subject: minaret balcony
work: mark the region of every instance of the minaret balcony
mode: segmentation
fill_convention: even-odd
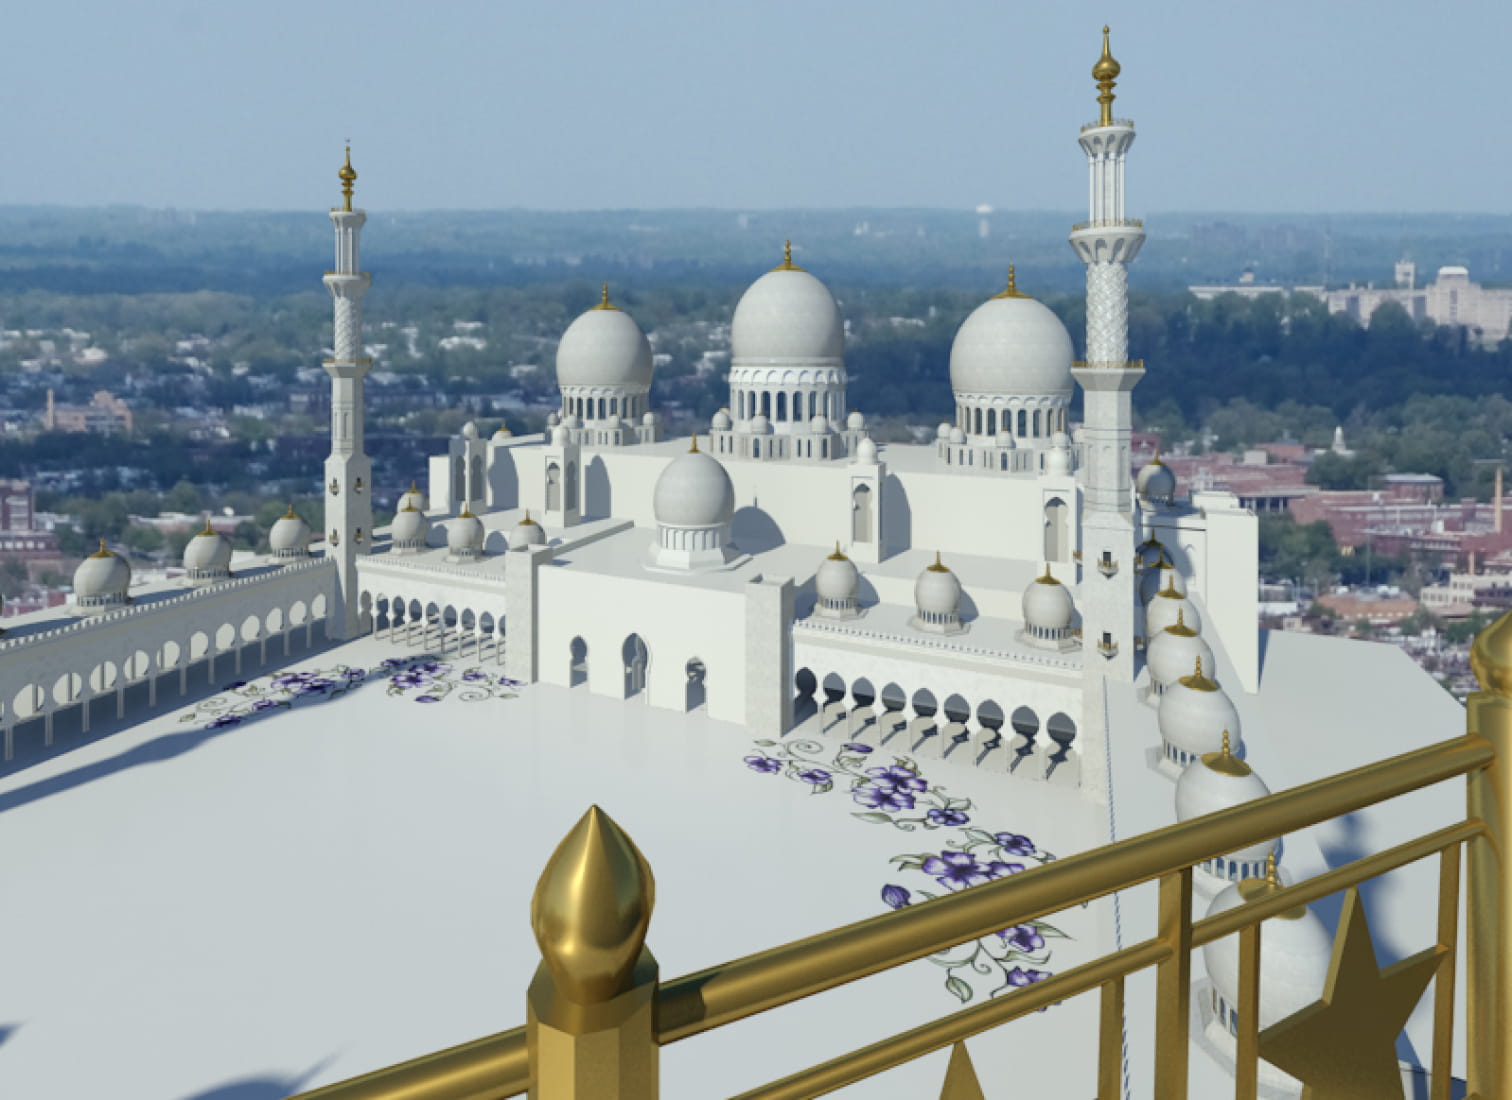
[[[1141,219],[1097,219],[1075,224],[1072,228],[1073,233],[1089,229],[1118,228],[1142,228],[1143,224]]]
[[[1098,121],[1085,124],[1079,129],[1081,133],[1102,129],[1119,128],[1133,130],[1135,125],[1133,121],[1128,119],[1113,119],[1107,123]]]
[[[1069,242],[1083,263],[1113,262],[1126,264],[1133,261],[1145,241],[1145,232],[1140,221],[1132,219],[1096,219],[1073,226]]]

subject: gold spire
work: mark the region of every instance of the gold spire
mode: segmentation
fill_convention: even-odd
[[[1047,561],[1045,564],[1045,569],[1044,574],[1037,578],[1037,583],[1048,585],[1059,585],[1061,582],[1051,574],[1051,564]]]
[[[352,167],[350,157],[350,146],[346,145],[345,161],[342,167],[338,172],[338,176],[342,183],[343,205],[342,210],[348,212],[352,211],[353,184],[357,178],[357,173]]]
[[[610,302],[608,286],[607,282],[602,284],[602,290],[601,301],[591,309],[598,310],[615,310],[618,308]]]
[[[1259,900],[1280,891],[1284,886],[1280,879],[1275,854],[1273,850],[1266,856],[1266,872],[1264,877],[1248,878],[1241,881],[1239,885],[1240,896],[1247,903]],[[1272,919],[1294,920],[1303,918],[1307,912],[1305,904],[1285,910]]]
[[[1160,590],[1157,594],[1162,597],[1173,599],[1184,599],[1184,594],[1174,587],[1174,570],[1168,576],[1166,582],[1166,587]]]
[[[1006,289],[994,297],[999,299],[1016,298],[1029,298],[1030,296],[1019,291],[1016,285],[1016,272],[1015,265],[1009,264]]]
[[[950,570],[942,564],[940,553],[937,549],[935,562],[928,566],[927,570],[931,572],[949,572]]]
[[[1160,453],[1158,443],[1149,464],[1153,466],[1165,466],[1160,457]]]
[[[91,558],[104,558],[113,556],[111,552],[106,548],[105,540],[102,536],[99,541],[99,549],[90,555]]]
[[[215,534],[215,533],[211,526],[210,518],[207,513],[203,530],[199,534],[202,536]]]
[[[291,519],[295,519],[299,518],[295,512],[291,501],[286,512],[282,518]]]
[[[466,503],[465,502],[463,511],[460,513],[458,518],[476,518],[470,511],[470,504]]]
[[[1227,776],[1238,778],[1250,775],[1253,771],[1248,764],[1232,754],[1229,731],[1224,729],[1222,735],[1222,744],[1219,752],[1202,754],[1201,761],[1211,770]]]
[[[1176,623],[1166,628],[1166,632],[1180,636],[1189,637],[1197,637],[1197,632],[1184,623],[1184,608],[1178,608],[1178,618]],[[1199,656],[1197,674],[1201,676],[1200,658]]]
[[[841,552],[839,540],[836,540],[834,552],[828,556],[828,560],[842,561],[847,560],[846,556]]]
[[[804,269],[794,264],[792,260],[792,255],[791,240],[786,240],[784,246],[784,258],[782,263],[772,270],[776,271],[780,270],[803,271]]]
[[[1200,654],[1195,660],[1195,670],[1193,674],[1180,679],[1180,683],[1192,690],[1207,692],[1214,692],[1218,691],[1218,684],[1204,676]],[[1175,627],[1167,629],[1174,632]]]
[[[538,522],[531,518],[528,507],[525,511],[524,517],[519,524],[521,526],[538,526]]]
[[[699,449],[697,445],[697,434],[695,429],[691,436],[691,441],[689,449],[689,453],[699,453]]]
[[[1100,111],[1099,126],[1113,125],[1112,104],[1115,98],[1112,88],[1121,71],[1121,66],[1111,55],[1109,41],[1109,28],[1105,25],[1103,29],[1103,47],[1101,56],[1092,68],[1092,74],[1100,93],[1098,97]]]

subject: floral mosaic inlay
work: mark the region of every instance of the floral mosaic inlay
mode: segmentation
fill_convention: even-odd
[[[265,711],[290,708],[303,700],[336,698],[361,685],[387,680],[387,694],[422,703],[436,703],[451,697],[464,702],[514,698],[521,682],[477,667],[463,668],[427,655],[389,658],[367,668],[338,665],[326,669],[284,672],[250,681],[238,681],[227,685],[221,692],[200,702],[179,720],[183,722],[202,722],[207,730],[237,725]]]
[[[912,757],[894,756],[885,764],[871,745],[846,741],[831,753],[827,743],[797,739],[786,742],[759,739],[743,763],[757,774],[781,777],[805,785],[814,796],[841,790],[850,795],[853,817],[869,824],[886,824],[903,831],[950,830],[950,838],[930,851],[892,856],[895,874],[916,876],[912,886],[889,882],[880,890],[882,903],[894,910],[1024,871],[1031,863],[1043,864],[1056,858],[1024,835],[1009,831],[992,832],[970,825],[979,812],[970,799],[951,797],[945,787],[929,782]],[[1046,921],[1030,921],[930,956],[930,961],[946,970],[945,988],[964,1004],[978,996],[990,997],[1049,978],[1050,939],[1068,937]],[[932,880],[929,889],[915,882],[918,875]]]

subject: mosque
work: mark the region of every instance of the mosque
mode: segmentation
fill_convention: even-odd
[[[183,586],[132,587],[129,564],[104,544],[77,569],[74,605],[0,639],[0,693],[7,758],[16,724],[84,707],[146,681],[152,694],[202,660],[238,670],[247,648],[369,636],[402,651],[448,644],[524,684],[555,684],[657,711],[697,711],[772,739],[799,729],[841,730],[855,742],[909,746],[916,758],[1070,790],[1111,809],[1115,790],[1157,790],[1166,823],[1267,795],[1241,728],[1261,692],[1256,516],[1227,491],[1184,491],[1158,456],[1135,473],[1130,454],[1132,393],[1147,369],[1128,349],[1127,271],[1146,239],[1142,223],[1125,212],[1125,168],[1135,126],[1111,113],[1118,70],[1105,38],[1094,70],[1101,116],[1077,135],[1090,171],[1088,219],[1071,228],[1070,244],[1086,268],[1086,360],[1076,362],[1066,326],[1034,296],[1033,274],[1015,272],[959,326],[947,365],[955,414],[925,446],[877,441],[847,395],[844,314],[828,286],[787,248],[734,304],[728,404],[693,436],[671,439],[651,401],[653,353],[644,330],[610,293],[567,326],[555,356],[561,403],[539,436],[467,427],[417,475],[389,528],[373,528],[371,463],[365,451],[362,303],[371,281],[362,267],[351,153],[342,167],[333,270],[323,277],[334,299],[331,447],[322,478],[327,530],[315,533],[291,510],[270,529],[271,554],[233,570],[231,543],[208,527],[187,545]],[[1316,914],[1303,910],[1268,922],[1262,1027],[1318,997],[1331,942]],[[1216,911],[1264,894],[1280,880],[1274,841],[1203,865],[1196,879]],[[1216,1057],[1231,1057],[1237,965],[1231,940],[1207,949],[1210,984],[1199,1002]],[[1141,707],[1160,734],[1158,752],[1120,755],[1113,718]],[[1075,386],[1082,389],[1084,420],[1069,419]],[[1266,1087],[1286,1090],[1288,1078],[1267,1066]]]

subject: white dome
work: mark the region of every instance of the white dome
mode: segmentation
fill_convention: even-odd
[[[1261,922],[1261,957],[1259,1027],[1262,1031],[1320,999],[1331,961],[1333,942],[1325,926],[1309,907],[1299,907]],[[1233,1010],[1238,1006],[1238,971],[1239,937],[1236,933],[1202,947],[1205,968],[1216,992]],[[1252,879],[1229,886],[1215,897],[1206,915],[1217,915],[1245,904],[1247,894],[1252,897],[1270,892],[1264,880]]]
[[[1146,568],[1140,580],[1140,601],[1147,604],[1162,590],[1171,587],[1181,592],[1185,592],[1184,582],[1173,564],[1161,548],[1154,566]]]
[[[936,561],[923,570],[916,581],[914,592],[916,607],[920,615],[931,615],[953,617],[958,615],[962,588],[955,574],[941,563],[937,554]]]
[[[274,522],[269,532],[269,545],[272,553],[279,556],[298,556],[307,553],[312,533],[310,526],[304,519],[295,513],[291,504],[288,511]]]
[[[997,446],[1008,449],[1014,449],[1016,445],[1015,439],[1010,431],[1005,429],[998,432],[995,438],[995,442]]]
[[[996,394],[1033,397],[1056,396],[1070,399],[1074,387],[1071,372],[1073,349],[1069,332],[1053,311],[1034,299],[1011,291],[984,302],[963,322],[953,341],[948,365],[952,390],[958,394]]]
[[[721,463],[710,455],[694,449],[677,457],[664,468],[654,487],[653,507],[657,523],[675,527],[702,528],[727,524],[733,515],[735,500],[731,479]]]
[[[543,529],[536,520],[532,519],[527,509],[524,517],[517,526],[517,533],[512,541],[513,545],[524,545],[533,546],[544,545],[547,540]]]
[[[827,432],[829,427],[828,420],[821,412],[811,417],[809,425],[811,432],[818,433],[823,433]]]
[[[1212,680],[1191,675],[1171,683],[1161,695],[1157,713],[1158,726],[1163,739],[1168,745],[1190,756],[1198,756],[1221,751],[1224,731],[1229,732],[1231,745],[1237,750],[1242,744],[1240,719],[1236,709],[1226,693]]]
[[[1151,461],[1141,468],[1136,478],[1136,492],[1142,501],[1164,504],[1170,503],[1176,493],[1176,479],[1172,471],[1160,459],[1157,453]]]
[[[1028,585],[1023,593],[1021,603],[1023,620],[1028,627],[1042,630],[1059,631],[1069,629],[1074,611],[1072,598],[1068,588],[1049,574],[1048,565],[1046,573]]]
[[[711,424],[713,430],[729,430],[733,424],[730,415],[727,410],[721,409],[714,414]]]
[[[1176,623],[1147,638],[1146,663],[1152,679],[1163,686],[1168,686],[1185,676],[1191,675],[1196,664],[1200,660],[1203,668],[1209,671],[1214,669],[1212,650],[1196,631],[1184,623],[1179,615]]]
[[[475,422],[469,421],[463,426],[461,434],[465,439],[472,440],[478,439],[479,431]]]
[[[492,438],[496,442],[501,442],[513,438],[513,432],[508,428],[507,423],[502,422],[496,430]]]
[[[1168,628],[1182,622],[1194,631],[1202,631],[1202,619],[1194,604],[1183,594],[1172,587],[1157,593],[1146,605],[1145,628],[1147,638],[1152,638]]]
[[[745,291],[735,309],[731,326],[732,366],[799,363],[840,365],[843,356],[844,328],[839,308],[827,287],[814,276],[787,263],[763,275]]]
[[[652,411],[647,411],[642,416],[641,421],[644,426],[651,427],[657,423],[657,414]]]
[[[563,425],[559,425],[552,429],[550,440],[552,446],[565,446],[569,440],[568,428]]]
[[[1062,446],[1052,446],[1045,452],[1043,470],[1046,475],[1057,476],[1069,475],[1072,470],[1072,459],[1070,450]]]
[[[409,505],[423,511],[427,509],[427,499],[424,493],[418,490],[417,483],[413,481],[410,489],[402,493],[397,503],[397,508],[401,510]]]
[[[233,550],[232,542],[224,535],[212,529],[207,519],[205,528],[186,543],[183,558],[184,568],[193,576],[197,574],[225,574],[228,570]]]
[[[556,411],[551,411],[546,418],[545,425],[548,429],[556,427],[561,421],[561,415]]]
[[[606,419],[607,424],[609,428],[617,428],[621,426],[621,416],[617,413],[610,413]]]
[[[456,557],[475,557],[481,555],[484,539],[484,527],[480,520],[468,511],[464,512],[446,523],[447,544],[450,555]]]
[[[430,529],[430,522],[423,511],[411,504],[407,504],[398,511],[390,528],[391,542],[394,546],[412,549],[424,547],[427,543]]]
[[[948,422],[941,422],[936,431],[936,438],[939,440],[945,440],[949,438],[953,426]]]
[[[865,428],[865,417],[861,412],[854,410],[848,414],[846,423],[848,430],[859,430]]]
[[[750,432],[756,434],[764,434],[770,431],[770,422],[768,417],[764,414],[758,414],[750,420],[749,425]]]
[[[73,586],[76,599],[98,603],[117,602],[124,603],[131,576],[130,566],[120,555],[107,549],[102,539],[99,550],[85,558],[77,568],[73,578]]]
[[[949,442],[953,444],[961,444],[965,442],[966,438],[964,430],[959,427],[952,427],[949,433]]]
[[[651,384],[653,363],[650,344],[641,328],[626,312],[608,304],[607,287],[601,304],[586,311],[573,321],[561,337],[555,358],[558,386],[594,386],[646,388]]]
[[[857,597],[859,588],[859,572],[855,564],[840,552],[837,543],[836,550],[822,561],[815,575],[815,592],[820,599],[834,601],[853,600]]]
[[[857,445],[855,455],[857,463],[873,465],[878,462],[878,452],[877,445],[870,437],[862,439]]]
[[[1270,795],[1270,789],[1248,764],[1229,753],[1221,750],[1216,753],[1207,753],[1193,760],[1183,771],[1176,785],[1175,802],[1177,821],[1182,822]],[[1260,862],[1275,850],[1275,839],[1268,839],[1223,855],[1224,860],[1236,863]]]

